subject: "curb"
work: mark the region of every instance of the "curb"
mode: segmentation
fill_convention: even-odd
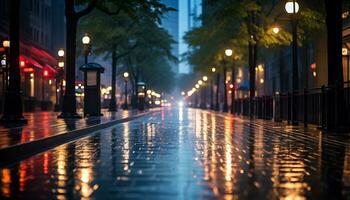
[[[21,144],[14,145],[1,149],[0,150],[0,168],[22,160],[29,157],[55,147],[81,138],[89,135],[99,130],[103,129],[119,124],[131,121],[135,119],[140,118],[157,112],[159,111],[152,111],[144,113],[122,119],[112,120],[104,123],[98,124],[83,128],[52,136]]]

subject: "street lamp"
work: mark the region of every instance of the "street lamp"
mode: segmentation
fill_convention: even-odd
[[[8,40],[4,40],[3,43],[3,47],[5,48],[9,48],[10,46],[10,41]]]
[[[8,69],[9,65],[8,64],[9,60],[9,56],[8,51],[10,47],[10,40],[4,40],[3,42],[3,46],[5,50],[5,67],[3,75],[4,85],[4,89],[6,89],[8,85]]]
[[[63,48],[60,48],[57,53],[58,57],[58,71],[56,74],[56,103],[54,109],[55,111],[59,111],[60,110],[63,94],[63,83],[64,65],[64,58],[65,52]],[[59,97],[58,95],[59,92]],[[59,90],[58,88],[59,86]]]
[[[211,89],[210,98],[210,109],[213,110],[214,108],[214,86],[213,81],[216,70],[216,68],[214,67],[212,67],[211,70],[213,74],[211,79],[210,80],[210,91]]]
[[[91,40],[89,36],[87,35],[89,34],[85,34],[82,38],[82,42],[84,46],[84,52],[85,60],[85,64],[89,63],[88,62],[88,55],[90,54],[91,50],[91,43],[90,45]]]
[[[224,61],[224,69],[223,73],[224,77],[223,82],[224,80],[224,99],[223,112],[228,112],[227,94],[227,90],[226,86],[227,82],[226,76],[227,72],[227,68],[225,58]],[[227,57],[231,57],[233,54],[233,53],[232,49],[227,49],[225,50],[225,54]]]
[[[124,94],[124,99],[125,97],[124,102],[123,109],[126,110],[128,109],[127,94],[127,86],[129,74],[128,72],[124,72],[123,75],[125,83]]]
[[[277,26],[276,26],[272,28],[273,33],[278,34],[280,30],[281,29]]]
[[[292,33],[292,61],[293,65],[292,74],[292,96],[291,101],[292,99],[291,106],[291,112],[292,110],[291,116],[291,120],[293,125],[297,124],[296,120],[297,108],[295,93],[298,87],[298,64],[297,59],[298,55],[297,46],[297,14],[299,10],[299,4],[294,0],[292,1],[288,1],[285,5],[285,9],[287,13],[291,15]]]
[[[59,57],[63,57],[65,53],[63,49],[62,48],[58,50],[58,55]]]
[[[285,9],[288,14],[297,13],[298,13],[299,9],[299,4],[294,0],[292,1],[290,1],[286,2],[285,7]]]
[[[204,84],[205,84],[205,83],[208,79],[208,77],[207,76],[203,76],[201,81],[200,79],[198,82],[199,85],[203,85],[203,87],[201,91],[201,95],[202,95],[200,107],[203,109],[206,109],[206,90],[207,90]]]
[[[233,52],[232,49],[226,49],[225,51],[225,55],[229,57],[232,56]]]

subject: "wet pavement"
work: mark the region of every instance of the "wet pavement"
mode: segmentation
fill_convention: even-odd
[[[107,110],[103,110],[103,116],[99,117],[91,117],[79,119],[58,119],[57,116],[61,113],[55,112],[39,112],[25,113],[24,115],[27,120],[28,118],[28,124],[22,126],[16,127],[7,127],[0,124],[0,149],[8,147],[8,146],[20,144],[52,136],[66,133],[67,131],[71,131],[106,122],[117,119],[121,119],[129,117],[137,114],[137,111],[127,111],[121,110],[118,112],[108,112]]]
[[[171,109],[109,128],[74,142],[63,145],[10,166],[0,169],[0,199],[350,199],[350,141],[348,137],[329,136],[312,129],[294,129],[290,127],[283,127],[273,123],[253,123],[226,115],[191,109]]]

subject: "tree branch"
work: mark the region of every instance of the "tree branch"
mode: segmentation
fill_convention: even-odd
[[[138,43],[135,43],[129,50],[117,56],[117,59],[119,59],[125,56],[126,56],[132,52],[138,45]]]
[[[114,12],[109,11],[108,9],[100,5],[96,5],[96,9],[97,9],[104,13],[108,15],[119,15],[120,11],[122,10],[122,6],[119,6],[117,10]]]
[[[81,17],[86,15],[88,14],[96,7],[98,0],[92,0],[85,9],[82,10],[76,13],[76,15],[77,19],[81,18]]]

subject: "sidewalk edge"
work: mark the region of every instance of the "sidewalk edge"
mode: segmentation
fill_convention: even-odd
[[[120,119],[113,120],[103,123],[94,125],[60,134],[52,136],[21,144],[14,145],[1,149],[0,150],[0,167],[6,166],[47,150],[63,144],[71,142],[89,135],[99,130],[103,129],[119,124],[131,121],[135,119],[140,118],[160,111],[150,111],[143,113],[137,115]]]

